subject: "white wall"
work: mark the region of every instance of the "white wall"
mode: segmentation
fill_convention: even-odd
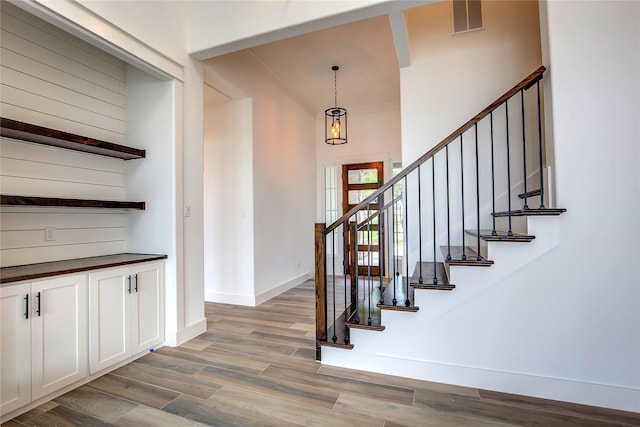
[[[178,63],[182,63],[186,60],[185,49],[187,34],[187,2],[173,0],[153,1],[151,5],[149,1],[139,0],[127,0],[125,8],[115,7],[111,0],[79,0],[78,2],[82,7],[91,12],[101,20],[124,30],[148,48]],[[109,28],[101,28],[106,32]]]
[[[204,186],[203,193],[205,218],[204,223],[204,268],[205,300],[210,301],[254,305],[254,251],[253,144],[252,103],[251,97],[204,106]],[[205,85],[205,91],[214,91],[211,87]]]
[[[546,349],[542,365],[556,375],[593,384],[604,384],[618,389],[626,398],[614,403],[640,413],[640,249],[637,238],[640,234],[640,224],[637,213],[640,208],[640,72],[640,2],[574,2],[552,1],[546,3],[553,116],[557,204],[569,210],[562,218],[561,247],[534,266],[547,272],[545,281],[526,280],[539,296],[536,301],[545,311],[539,321],[554,333],[544,337],[541,347]]]
[[[637,212],[640,207],[640,124],[640,5],[636,2],[575,2],[551,1],[543,5],[548,44],[548,78],[553,89],[551,101],[557,205],[569,210],[557,219],[558,225],[548,237],[557,238],[558,246],[502,279],[488,290],[443,316],[424,337],[424,342],[409,343],[411,350],[395,350],[396,355],[409,363],[433,363],[434,373],[416,372],[415,376],[504,391],[640,412],[640,249],[637,238],[640,228]],[[405,109],[403,105],[403,143],[413,136],[405,128],[417,128],[417,109]],[[419,70],[403,71],[403,90],[415,90],[421,84],[406,78]],[[412,68],[420,65],[423,60],[412,57]],[[486,53],[493,48],[475,46]],[[468,373],[456,379],[455,371]],[[494,8],[499,3],[485,2]]]
[[[64,251],[51,249],[51,244],[36,250],[21,250],[21,263],[123,252],[127,250],[167,253],[171,257],[167,262],[167,343],[181,342],[205,330],[202,281],[202,257],[193,253],[202,254],[202,203],[201,198],[202,152],[202,79],[198,65],[186,59],[186,52],[176,47],[184,44],[184,24],[179,18],[181,5],[164,3],[157,10],[158,18],[153,27],[160,21],[171,20],[172,26],[165,26],[162,35],[173,41],[172,57],[182,51],[181,59],[190,66],[186,74],[179,63],[139,39],[151,35],[132,16],[139,16],[150,4],[128,2],[126,6],[135,8],[127,17],[120,5],[103,14],[118,21],[118,26],[76,3],[15,1],[16,5],[54,24],[14,25],[12,21],[3,19],[3,39],[10,28],[29,33],[24,40],[18,39],[20,56],[33,50],[44,64],[34,64],[7,51],[3,51],[3,65],[17,64],[36,78],[25,82],[46,98],[39,100],[30,94],[9,98],[3,89],[3,99],[9,101],[2,115],[83,135],[134,146],[138,138],[149,150],[150,162],[137,161],[136,166],[112,159],[102,160],[100,165],[80,153],[65,155],[68,159],[47,170],[46,185],[37,185],[38,191],[57,186],[55,194],[65,196],[61,189],[81,197],[95,198],[124,199],[150,193],[148,221],[140,220],[145,213],[121,214],[118,218],[113,212],[88,215],[83,211],[82,220],[59,222],[53,214],[32,223],[28,227],[61,227],[60,239],[61,243],[77,245],[78,251],[67,245]],[[74,173],[72,183],[64,175],[64,167],[68,162],[97,170],[91,173],[111,174],[109,178],[85,177],[86,173]],[[151,75],[130,70],[132,75],[140,78],[127,87],[126,79],[127,67],[123,60],[143,69]],[[128,127],[127,92],[133,89],[144,95],[129,102],[135,117]],[[171,185],[142,187],[150,172],[163,175],[162,183]],[[192,203],[195,214],[186,225],[182,218],[182,202]],[[15,10],[28,20],[36,18],[3,1],[3,9]],[[153,46],[163,49],[165,41],[146,40]],[[31,50],[28,40],[32,40],[44,47]],[[109,8],[114,3],[96,3],[91,6]],[[182,162],[190,162],[191,168],[184,175]],[[8,255],[2,261],[14,263],[18,258]],[[37,79],[50,79],[55,86],[47,82],[32,84]],[[135,184],[126,178],[127,172],[136,176]],[[196,142],[183,150],[185,139]],[[93,192],[87,182],[100,190]],[[152,122],[160,116],[161,125]],[[184,267],[184,254],[190,255]],[[195,184],[184,184],[184,177]],[[186,81],[171,80],[170,75]],[[71,219],[66,213],[59,218]],[[103,166],[110,161],[116,166]],[[51,161],[57,157],[44,155]],[[12,71],[7,76],[12,78],[16,73]],[[151,9],[145,16],[156,13]],[[194,190],[198,199],[192,199]]]
[[[543,5],[549,44],[548,78],[553,89],[552,97],[554,158],[557,205],[569,210],[558,219],[556,248],[505,278],[477,298],[443,317],[429,336],[431,360],[440,360],[443,365],[472,368],[483,375],[465,380],[485,388],[640,412],[640,247],[638,243],[640,224],[637,213],[640,208],[640,55],[640,4],[636,2],[576,2],[550,1]],[[416,354],[405,354],[410,360]]]
[[[393,161],[401,161],[401,137],[400,104],[386,104],[357,109],[348,109],[348,144],[333,146],[324,143],[324,114],[319,114],[316,119],[317,207],[316,222],[324,222],[324,166],[337,165],[338,181],[338,196],[339,216],[343,213],[341,208],[342,204],[342,192],[341,165],[346,164],[380,161],[384,162],[384,177],[385,181],[391,177]]]
[[[40,0],[8,0],[31,13],[47,21],[117,57],[159,78],[166,79],[170,76],[179,79],[183,78],[183,64],[188,62],[184,48],[186,39],[184,2],[174,1],[153,2],[137,1],[118,2],[102,1],[87,1],[75,2]]]
[[[401,69],[402,131],[402,152],[404,165],[408,165],[541,65],[539,26],[537,1],[489,1],[483,3],[483,15],[484,29],[455,35],[452,31],[450,2],[439,2],[422,7],[408,10],[406,14],[409,35],[411,66]]]
[[[407,166],[445,138],[539,67],[542,63],[537,2],[531,1],[513,2],[483,2],[483,29],[459,34],[453,34],[450,2],[439,2],[406,11],[412,66],[401,69],[402,137],[402,163]],[[450,241],[452,245],[462,245],[462,240],[468,238],[462,231],[462,213],[461,186],[464,179],[465,229],[475,229],[477,225],[474,128],[464,133],[464,178],[460,174],[460,140],[452,141],[449,151],[449,176],[450,194],[446,193],[447,178],[444,149],[435,157],[436,199],[436,248]],[[492,192],[490,126],[488,118],[478,125],[479,163],[480,228],[491,228]],[[520,94],[509,102],[511,203],[514,208],[520,208],[522,203],[517,196],[522,190],[523,176]],[[508,198],[506,178],[507,172],[505,106],[494,113],[495,157],[495,190],[497,211],[506,210]],[[527,177],[535,177],[539,168],[537,149],[537,126],[531,126],[537,119],[535,88],[525,93],[525,114],[530,124],[526,129],[528,153],[527,158]],[[430,206],[422,212],[423,254],[433,255],[433,235],[424,225],[434,223]],[[431,199],[431,162],[423,166],[421,188],[425,200]],[[417,180],[415,172],[408,180],[409,211],[417,200]],[[408,241],[409,269],[419,260],[418,239]],[[409,229],[417,230],[418,217],[409,213]],[[442,251],[436,249],[436,255],[440,260]],[[450,222],[450,234],[446,232]]]
[[[15,0],[16,5],[36,15],[161,80],[173,80],[172,106],[173,132],[169,137],[173,139],[171,158],[175,183],[170,215],[175,219],[175,258],[170,261],[172,268],[167,268],[166,277],[175,276],[175,287],[170,289],[173,294],[167,301],[175,304],[171,313],[167,313],[167,324],[173,324],[177,330],[167,334],[167,343],[182,342],[204,331],[203,303],[202,210],[201,188],[202,184],[202,80],[200,64],[188,58],[186,51],[186,41],[185,2],[170,2],[56,2],[35,0],[31,2]],[[183,220],[183,204],[191,205],[193,216]]]
[[[177,197],[176,212],[181,219],[182,233],[179,238],[184,240],[183,258],[184,268],[184,301],[183,310],[185,331],[184,337],[193,337],[207,329],[202,301],[204,297],[204,262],[202,254],[204,249],[203,226],[203,152],[203,69],[201,62],[188,58],[184,73],[184,83],[175,83],[184,90],[178,93],[184,101],[176,103],[174,111],[182,137],[176,138],[182,142],[183,152],[178,175],[179,189],[176,194],[182,195],[182,201]],[[185,216],[184,209],[190,210],[190,216]]]
[[[168,254],[168,258],[165,264],[165,336],[168,343],[175,343],[178,332],[185,327],[182,292],[176,279],[177,257],[176,229],[178,225],[176,210],[176,194],[175,165],[173,159],[175,140],[175,123],[173,119],[173,107],[175,86],[173,81],[161,81],[129,65],[127,75],[129,102],[128,116],[129,120],[128,137],[140,147],[146,149],[146,158],[127,162],[127,197],[146,201],[146,210],[141,212],[130,212],[127,217],[128,233],[127,252]],[[200,320],[205,316],[200,309]]]
[[[127,144],[126,128],[127,118],[126,64],[111,56],[6,2],[2,2],[1,26],[2,67],[0,74],[0,116],[12,119],[121,144]],[[7,266],[124,252],[127,244],[126,214],[107,210],[89,211],[32,208],[2,207],[0,257],[2,266]],[[2,194],[53,197],[126,200],[126,161],[3,138],[0,143],[2,177],[0,187]],[[45,241],[45,227],[56,228],[56,241]]]
[[[313,240],[315,161],[314,138],[315,124],[313,116],[290,98],[286,91],[273,81],[265,80],[255,82],[262,92],[254,98],[254,154],[255,264],[255,289],[257,302],[265,301],[281,292],[302,282],[311,276],[314,270]]]
[[[258,304],[305,280],[313,270],[313,229],[315,190],[315,150],[314,146],[315,124],[313,116],[290,98],[285,89],[246,51],[209,60],[205,66],[220,78],[237,87],[252,97],[252,180],[250,188],[240,188],[236,191],[251,192],[253,199],[253,254],[254,270],[252,304]],[[207,282],[207,294],[214,291]],[[242,259],[245,254],[240,252],[234,255]],[[237,296],[246,304],[246,296]],[[230,213],[242,216],[242,211]],[[205,187],[205,195],[210,192]]]

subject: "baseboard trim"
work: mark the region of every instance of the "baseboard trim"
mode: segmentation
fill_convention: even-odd
[[[310,274],[311,273],[307,272],[303,274],[293,278],[257,295],[256,294],[255,301],[255,306],[259,305],[280,294],[306,281],[310,278]]]
[[[322,357],[323,364],[423,380],[521,395],[634,412],[640,412],[640,388],[589,382],[563,378],[549,377],[532,374],[503,371],[491,369],[404,358],[382,354],[378,354],[368,359],[355,361],[342,357],[345,350],[324,347]]]
[[[203,316],[203,318],[182,329],[178,331],[167,331],[165,341],[165,345],[172,347],[175,347],[184,343],[194,338],[203,333],[207,331],[207,320]]]
[[[205,301],[210,302],[248,306],[255,307],[284,292],[310,279],[311,276],[309,272],[306,272],[256,295],[226,293],[218,292],[205,292]]]
[[[248,306],[255,306],[255,298],[253,295],[243,294],[237,294],[217,292],[213,292],[207,291],[205,294],[205,301],[210,302],[228,304]]]

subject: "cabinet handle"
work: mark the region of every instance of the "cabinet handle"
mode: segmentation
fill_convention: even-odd
[[[36,312],[39,318],[41,315],[41,292],[38,292],[36,296],[37,300],[37,307]]]
[[[24,297],[25,303],[25,311],[24,316],[25,314],[25,319],[29,319],[29,294],[28,294]]]
[[[135,291],[137,294],[138,290],[138,274],[135,274],[134,279],[135,277]]]
[[[128,293],[131,294],[131,275],[129,275],[128,278]]]

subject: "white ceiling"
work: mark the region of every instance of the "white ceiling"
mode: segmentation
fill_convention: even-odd
[[[379,104],[396,103],[400,101],[399,68],[390,22],[388,14],[372,18],[309,33],[249,48],[249,53],[266,67],[277,79],[281,81],[306,108],[315,113],[322,112],[334,104],[334,76],[331,67],[336,64],[341,68],[337,73],[337,105],[348,109]],[[205,102],[210,102],[216,96],[215,92],[208,90],[206,96]]]

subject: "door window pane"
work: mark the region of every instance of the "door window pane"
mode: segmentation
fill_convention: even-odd
[[[358,244],[363,245],[378,245],[379,241],[379,232],[377,231],[360,231],[362,232],[358,232]]]
[[[348,170],[348,183],[352,184],[378,183],[378,176],[377,169],[373,168],[374,169],[368,169]]]
[[[362,210],[358,212],[357,213],[357,223],[359,224],[363,224],[370,216],[374,218],[370,221],[372,225],[377,225],[379,222],[379,215],[378,215],[374,217],[374,216],[377,212],[377,210],[365,211],[367,210]]]
[[[364,252],[360,251],[358,254],[358,266],[370,266],[374,267],[379,265],[379,252]]]
[[[349,204],[354,205],[359,203],[365,199],[369,196],[374,193],[375,190],[371,189],[369,190],[349,190],[348,195]]]

